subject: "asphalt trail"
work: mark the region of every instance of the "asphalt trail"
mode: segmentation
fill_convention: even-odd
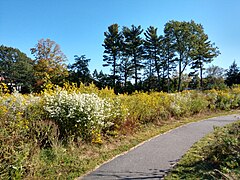
[[[125,180],[152,179],[154,180],[159,179],[163,179],[164,176],[171,168],[186,152],[193,144],[199,140],[204,136],[212,131],[214,126],[223,126],[230,123],[240,119],[240,114],[236,114],[234,115],[222,116],[208,119],[201,121],[188,124],[175,129],[168,132],[160,135],[146,142],[132,150],[123,155],[118,156],[111,161],[102,165],[94,171],[79,179],[88,180],[112,180],[116,179]]]

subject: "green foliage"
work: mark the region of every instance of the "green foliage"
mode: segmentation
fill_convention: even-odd
[[[72,63],[74,64],[68,66],[69,70],[70,69],[69,73],[69,77],[68,78],[70,82],[74,82],[75,83],[80,84],[80,82],[84,84],[88,84],[92,81],[93,81],[90,74],[90,70],[88,69],[88,65],[90,61],[90,59],[87,59],[85,55],[81,55],[80,57],[76,55],[75,56],[75,63]]]
[[[0,132],[0,179],[7,179],[11,176],[14,179],[33,178],[45,178],[49,175],[52,179],[65,176],[75,176],[85,169],[78,169],[74,166],[85,166],[87,162],[77,158],[74,155],[79,146],[83,146],[86,142],[99,145],[105,143],[108,138],[116,140],[123,135],[130,134],[143,127],[153,124],[159,125],[172,123],[173,119],[177,119],[208,111],[213,111],[221,109],[232,109],[239,108],[240,102],[240,88],[238,87],[221,91],[212,90],[204,92],[192,91],[186,91],[179,93],[149,92],[151,93],[136,92],[131,95],[116,95],[113,90],[107,88],[100,90],[93,84],[86,86],[82,84],[79,87],[75,84],[65,84],[61,87],[49,83],[45,85],[45,89],[40,95],[25,95],[15,92],[11,94],[6,93],[2,93],[0,97],[0,123],[1,127]],[[235,166],[232,162],[228,166]]]
[[[162,37],[157,35],[157,28],[150,26],[146,31],[144,34],[146,38],[144,41],[144,47],[145,53],[144,57],[148,60],[147,61],[145,64],[145,73],[149,79],[150,78],[154,76],[153,75],[155,72],[157,76],[157,80],[158,90],[160,90],[160,57],[161,45],[161,41]],[[150,85],[150,80],[148,86],[149,87]]]
[[[119,63],[119,59],[122,46],[123,37],[121,32],[119,32],[119,25],[117,24],[112,24],[112,25],[108,27],[108,31],[103,33],[105,37],[103,47],[105,48],[104,53],[104,57],[103,61],[106,63],[102,66],[109,66],[111,65],[112,67],[111,72],[112,70],[112,75],[111,77],[113,81],[113,87],[115,87],[116,80],[118,79],[119,67],[118,69]]]
[[[39,92],[42,88],[41,86],[45,84],[50,82],[56,84],[61,85],[64,83],[65,79],[68,75],[67,66],[63,63],[66,61],[66,57],[61,50],[59,45],[57,44],[53,41],[49,39],[40,39],[33,49],[32,47],[31,49],[31,53],[35,56],[34,67],[34,75],[36,83],[35,84],[35,91]]]
[[[33,73],[33,60],[30,59],[26,54],[22,52],[18,49],[1,45],[0,48],[0,81],[3,81],[4,83],[9,85],[10,90],[13,90],[13,88],[17,88],[18,86],[18,90],[20,90],[24,93],[30,92],[32,89],[33,84],[34,80]]]
[[[12,95],[8,94],[0,97],[0,124],[1,128],[0,133],[0,165],[0,179],[7,179],[8,176],[14,179],[21,179],[30,171],[32,163],[32,158],[35,153],[39,147],[35,142],[38,142],[40,136],[33,138],[32,133],[30,132],[34,131],[39,134],[43,133],[44,126],[42,124],[38,130],[34,124],[39,123],[38,119],[27,118],[27,111],[31,116],[32,118],[37,116],[34,116],[34,111],[41,114],[40,109],[34,110],[33,109],[34,104],[39,102],[38,97],[28,96],[19,94],[15,92]]]
[[[203,89],[203,77],[204,65],[210,62],[220,54],[218,48],[209,40],[208,36],[204,31],[203,26],[192,21],[188,22],[184,21],[176,21],[172,20],[165,24],[164,33],[163,35],[157,35],[157,28],[152,26],[148,27],[144,33],[145,37],[141,37],[143,30],[140,26],[133,25],[129,27],[124,26],[120,32],[118,24],[113,24],[108,27],[108,31],[104,33],[105,37],[103,45],[105,49],[103,59],[104,63],[103,66],[112,66],[110,78],[106,79],[108,85],[115,88],[115,92],[134,92],[134,90],[139,90],[150,91],[151,89],[170,92],[170,88],[174,91],[176,90],[181,91],[188,87],[189,82],[184,82],[183,74],[188,66],[194,70],[189,75],[200,76],[200,84]],[[133,78],[135,81],[135,86],[133,91],[130,91],[127,86],[129,78]],[[178,65],[178,70],[177,81],[174,80],[173,72],[175,71]],[[125,88],[116,85],[121,83]],[[183,86],[182,83],[188,84]],[[143,75],[140,73],[144,72]]]
[[[225,81],[228,86],[231,86],[235,84],[240,84],[240,72],[239,68],[236,63],[235,60],[232,65],[229,68],[229,69],[226,74],[226,79]]]
[[[127,58],[129,58],[130,56],[131,65],[132,66],[128,67],[134,71],[134,75],[133,77],[135,81],[135,89],[137,89],[138,81],[140,79],[139,76],[140,73],[138,72],[144,67],[142,64],[142,58],[144,53],[143,44],[143,40],[140,35],[142,34],[143,30],[140,25],[138,26],[136,26],[132,25],[131,28],[125,27],[123,27],[124,45],[124,53]]]
[[[73,92],[70,93],[65,90],[59,90],[51,94],[46,94],[48,93],[43,94],[45,103],[44,104],[44,110],[48,113],[49,117],[55,121],[59,126],[61,135],[64,139],[73,136],[75,138],[80,137],[86,140],[92,139],[92,134],[100,133],[102,128],[109,124],[104,120],[110,116],[110,110],[111,106],[108,102],[100,98],[95,94],[84,94]]]
[[[222,128],[215,128],[214,132],[195,144],[181,160],[173,171],[166,179],[226,179],[239,179],[240,175],[239,166],[240,168],[240,132],[239,134],[240,126],[240,121],[237,122]]]

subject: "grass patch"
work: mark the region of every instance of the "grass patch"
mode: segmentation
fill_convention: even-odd
[[[209,134],[193,145],[191,149],[187,152],[172,171],[165,179],[212,179],[240,179],[240,121],[231,124],[224,127],[219,127],[215,128],[214,132]]]
[[[100,165],[105,162],[113,158],[118,155],[126,152],[133,148],[139,144],[156,136],[163,133],[187,123],[194,122],[204,119],[212,117],[236,113],[238,111],[227,111],[229,112],[224,112],[208,113],[196,115],[190,118],[182,118],[178,120],[174,120],[168,121],[160,125],[152,124],[141,125],[134,133],[125,135],[121,135],[117,137],[105,137],[102,144],[86,144],[88,143],[77,144],[73,142],[65,146],[61,144],[56,144],[51,148],[39,149],[39,153],[36,153],[36,165],[34,168],[33,166],[34,172],[28,174],[27,179],[32,179],[36,178],[43,179],[72,179],[80,177],[93,170]]]
[[[16,92],[12,94],[1,94],[0,99],[0,139],[0,179],[73,179],[82,175],[94,169],[99,165],[118,155],[155,136],[187,123],[196,121],[214,116],[236,113],[236,111],[223,112],[219,110],[226,110],[239,108],[240,96],[240,88],[226,91],[209,91],[205,92],[191,91],[185,91],[181,93],[172,94],[153,92],[149,93],[137,92],[131,95],[115,95],[113,91],[107,89],[99,90],[95,87],[81,87],[69,86],[63,88],[49,89],[38,95],[23,95]]]
[[[89,162],[85,168],[80,172],[83,172],[78,175],[81,176],[90,171],[96,168],[96,167],[119,154],[123,153],[129,150],[139,144],[145,141],[158,135],[185,124],[198,121],[204,119],[219,116],[237,113],[238,111],[222,111],[220,112],[200,114],[194,116],[190,118],[182,118],[178,120],[167,121],[163,124],[159,125],[153,124],[142,125],[133,135],[130,135],[122,136],[117,139],[116,138],[105,140],[104,144],[99,146],[91,145],[86,145],[85,153],[89,154],[90,153],[92,155],[82,159],[82,161],[87,161]]]

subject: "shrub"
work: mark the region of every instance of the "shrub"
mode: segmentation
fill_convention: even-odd
[[[187,92],[183,93],[178,93],[172,94],[173,98],[173,99],[170,105],[170,110],[172,115],[178,118],[185,115],[189,115],[190,111],[190,103],[191,99],[190,94],[189,92],[185,93]]]
[[[219,91],[218,94],[216,104],[217,108],[221,109],[222,110],[230,110],[230,108],[231,108],[234,97],[234,95],[229,92]]]
[[[196,91],[192,91],[189,98],[190,104],[190,114],[195,114],[203,112],[207,110],[209,106],[210,103],[209,102],[207,99],[206,94],[205,94],[201,92]]]
[[[102,128],[110,125],[105,120],[110,117],[111,107],[110,103],[105,100],[100,98],[95,94],[83,94],[74,92],[70,92],[70,93],[65,90],[61,90],[54,93],[55,94],[51,94],[45,93],[44,96],[45,101],[44,108],[47,113],[48,113],[49,117],[55,121],[59,127],[61,137],[66,138],[69,136],[80,137],[85,140],[92,140],[93,135],[100,134]]]

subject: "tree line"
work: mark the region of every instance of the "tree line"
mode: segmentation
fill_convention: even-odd
[[[151,26],[144,31],[141,26],[121,27],[117,24],[110,25],[104,35],[105,38],[103,44],[104,49],[103,56],[103,66],[110,66],[110,74],[105,74],[101,71],[95,70],[92,74],[88,67],[91,60],[84,55],[75,55],[73,64],[66,65],[67,59],[57,43],[49,39],[41,39],[34,47],[30,49],[34,59],[28,57],[18,49],[12,47],[0,46],[0,81],[5,82],[10,88],[14,87],[21,91],[26,93],[33,92],[40,92],[48,82],[62,86],[65,82],[81,83],[86,84],[93,83],[100,88],[109,87],[114,88],[116,93],[131,93],[136,90],[149,91],[153,90],[158,91],[173,92],[185,89],[201,89],[222,88],[236,84],[240,84],[240,73],[235,60],[226,73],[224,69],[217,66],[211,66],[205,70],[205,65],[213,61],[220,53],[218,48],[209,40],[208,36],[204,31],[203,26],[192,21],[188,22],[170,21],[165,24],[163,36],[158,34],[158,28]],[[187,67],[191,70],[186,73]]]
[[[177,82],[177,91],[182,90],[182,76],[188,66],[192,69],[190,76],[194,76],[199,72],[201,88],[203,88],[203,75],[204,65],[213,61],[214,58],[218,56],[220,52],[216,46],[210,41],[201,24],[198,24],[193,21],[189,22],[171,21],[165,24],[164,33],[163,35],[159,35],[156,27],[151,26],[145,31],[139,26],[132,25],[131,27],[123,27],[121,32],[118,24],[114,24],[108,27],[108,31],[104,32],[105,38],[103,45],[105,49],[104,54],[104,66],[111,66],[112,87],[116,87],[120,82],[126,89],[127,82],[131,77],[134,81],[134,89],[140,90],[143,80],[148,88],[160,91],[170,91],[170,87],[173,75],[175,74],[178,78]],[[141,36],[143,32],[144,37]]]

